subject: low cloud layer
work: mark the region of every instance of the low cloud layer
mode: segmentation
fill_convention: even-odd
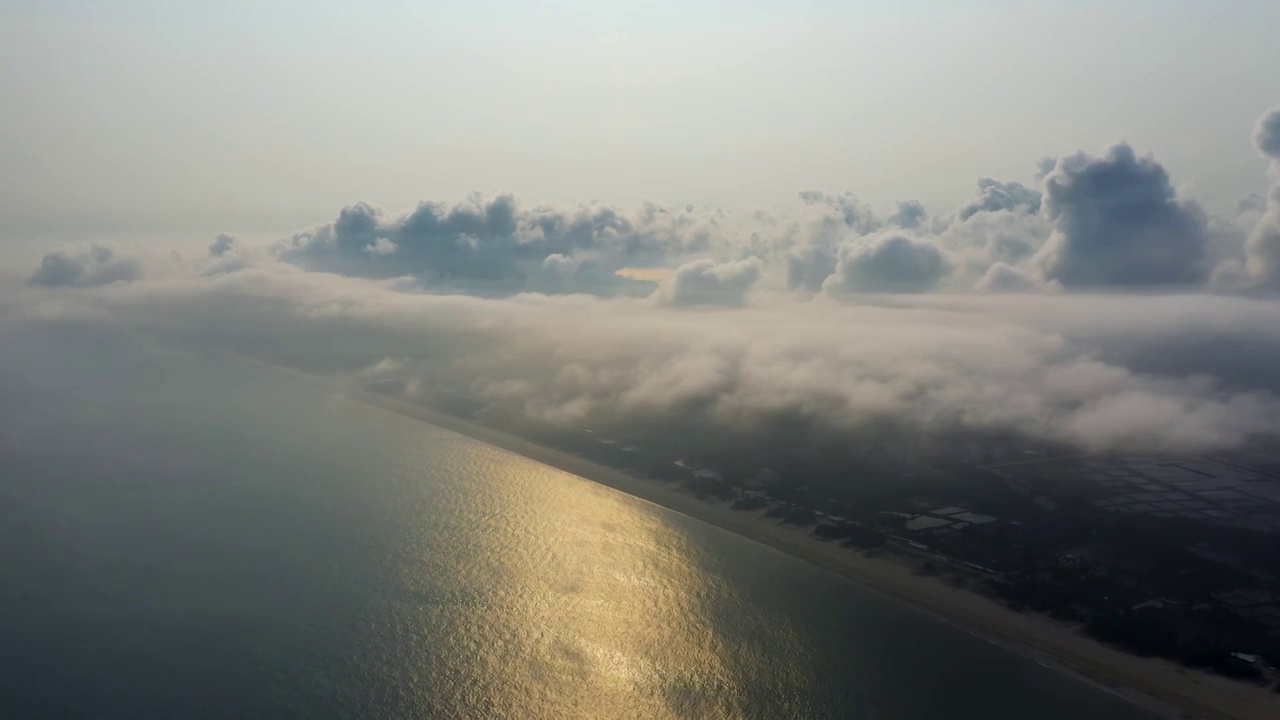
[[[96,323],[203,350],[228,350],[355,381],[394,379],[419,394],[446,387],[555,423],[704,432],[754,445],[795,437],[830,438],[847,452],[878,445],[887,437],[942,438],[991,433],[1096,452],[1224,449],[1280,440],[1280,305],[1266,290],[1280,273],[1280,111],[1260,121],[1254,142],[1271,164],[1265,213],[1219,219],[1179,193],[1163,166],[1124,144],[1040,163],[1034,185],[983,179],[973,199],[952,212],[930,216],[918,203],[902,202],[882,219],[850,194],[801,193],[789,212],[685,207],[527,206],[511,195],[473,195],[455,203],[427,202],[400,216],[359,201],[341,210],[335,219],[264,248],[220,236],[196,257],[175,260],[168,249],[136,254],[100,247],[49,253],[21,287],[3,289],[0,332],[40,323]]]
[[[1280,359],[1280,312],[1271,300],[1209,296],[1084,296],[884,295],[884,302],[788,301],[770,305],[715,309],[735,296],[721,286],[750,271],[698,263],[684,277],[696,277],[704,312],[684,313],[643,300],[535,295],[490,299],[407,291],[395,283],[302,271],[276,261],[266,261],[234,272],[210,276],[184,276],[107,285],[69,299],[51,290],[31,289],[7,315],[5,323],[89,322],[129,328],[182,346],[239,352],[313,372],[359,377],[370,366],[415,388],[457,388],[556,423],[679,427],[767,444],[783,428],[802,427],[860,443],[892,426],[926,438],[990,432],[1063,444],[1093,452],[1221,449],[1276,435],[1280,384],[1272,370]]]

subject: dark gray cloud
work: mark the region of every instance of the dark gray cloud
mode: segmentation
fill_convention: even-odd
[[[1047,218],[1054,224],[1054,232],[1037,257],[1039,269],[1047,279],[1059,280],[1065,287],[1132,287],[1199,284],[1207,277],[1206,248],[1208,241],[1206,216],[1197,203],[1178,196],[1164,168],[1151,157],[1138,157],[1130,146],[1118,143],[1098,155],[1081,152],[1061,158],[1044,179],[1044,207]]]
[[[1280,108],[1275,108],[1260,118],[1255,127],[1253,138],[1255,146],[1263,155],[1273,160],[1280,160]]]
[[[1252,282],[1272,288],[1280,287],[1280,108],[1276,108],[1265,115],[1258,121],[1253,137],[1256,147],[1261,154],[1270,159],[1269,171],[1271,183],[1266,203],[1266,209],[1249,236],[1246,246],[1246,267]]]
[[[209,255],[213,257],[222,257],[231,251],[235,244],[235,237],[225,234],[218,234],[208,249]]]
[[[676,210],[648,203],[632,213],[598,203],[566,208],[538,207],[523,209],[512,195],[484,196],[475,193],[459,203],[423,202],[404,216],[389,218],[379,209],[363,201],[343,209],[335,222],[297,235],[277,249],[280,258],[305,268],[371,278],[413,276],[429,281],[433,286],[463,288],[485,294],[508,294],[538,287],[562,287],[564,292],[598,292],[609,295],[623,288],[613,285],[613,273],[625,267],[662,267],[698,252],[705,253],[722,234],[717,227],[724,217],[713,210],[688,207]],[[560,275],[561,281],[577,277],[588,280],[587,286],[548,283],[548,257],[573,258],[580,268],[594,268],[593,273]]]
[[[739,261],[719,263],[709,259],[700,259],[681,266],[659,287],[657,296],[660,303],[678,306],[714,306],[735,307],[744,305],[748,293],[760,278],[762,263],[759,258],[751,257]]]
[[[1252,213],[1260,213],[1266,211],[1267,201],[1265,196],[1259,193],[1251,193],[1251,194],[1239,200],[1236,206],[1236,211],[1241,214]]]
[[[906,229],[915,229],[922,225],[927,219],[928,215],[925,209],[917,200],[904,200],[897,203],[896,210],[888,219],[889,224]]]
[[[135,258],[120,255],[110,248],[102,245],[93,245],[80,251],[55,251],[45,255],[40,266],[28,279],[30,284],[48,287],[89,287],[136,280],[142,276],[142,264]]]
[[[1041,204],[1041,194],[1035,190],[1016,182],[1003,182],[988,178],[981,178],[978,182],[978,195],[973,199],[956,210],[956,215],[959,220],[966,220],[980,212],[991,212],[1005,210],[1022,212],[1034,214],[1039,211]]]
[[[852,193],[848,192],[838,195],[833,195],[814,190],[809,190],[798,193],[801,200],[811,206],[823,206],[837,212],[831,221],[841,221],[845,227],[859,234],[864,234],[875,230],[881,225],[869,208],[864,204]]]
[[[923,292],[933,289],[950,268],[950,264],[945,256],[935,245],[896,234],[886,234],[855,239],[845,243],[840,249],[834,274],[824,282],[824,289],[833,293],[892,292]]]

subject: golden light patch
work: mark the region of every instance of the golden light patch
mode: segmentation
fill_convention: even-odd
[[[673,271],[669,268],[623,268],[614,273],[618,276],[634,280],[660,282],[670,277]]]

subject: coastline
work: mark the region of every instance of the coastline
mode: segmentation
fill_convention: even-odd
[[[858,550],[814,537],[810,528],[782,524],[758,511],[735,511],[723,503],[705,501],[667,485],[434,410],[418,403],[350,386],[336,386],[327,379],[267,363],[271,371],[282,372],[348,398],[455,432],[729,531],[839,575],[871,591],[922,612],[934,618],[1125,699],[1156,717],[1213,720],[1270,720],[1280,713],[1280,697],[1266,689],[1179,666],[1166,660],[1140,657],[1103,645],[1076,630],[1036,614],[1013,611],[984,595],[948,584],[941,577],[918,575],[914,562],[885,553],[870,558]]]

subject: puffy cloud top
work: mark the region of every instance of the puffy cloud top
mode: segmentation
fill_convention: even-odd
[[[550,294],[645,295],[658,285],[635,278],[669,278],[672,270],[704,257],[725,268],[744,257],[758,258],[757,283],[804,292],[919,292],[937,287],[1001,290],[1026,287],[1108,288],[1198,284],[1216,264],[1219,279],[1237,278],[1237,287],[1280,278],[1280,209],[1280,182],[1273,185],[1268,200],[1250,198],[1236,218],[1209,221],[1196,203],[1179,196],[1162,166],[1121,143],[1098,154],[1080,153],[1039,163],[1036,177],[1043,189],[987,178],[978,180],[976,196],[946,218],[930,218],[918,201],[904,200],[882,221],[851,193],[800,192],[798,205],[780,212],[647,204],[628,209],[599,204],[527,206],[510,195],[473,194],[457,202],[424,201],[410,212],[392,216],[364,201],[343,208],[332,222],[301,232],[275,246],[275,256],[301,268],[375,279],[392,279],[429,291],[494,297],[529,292]],[[32,278],[32,283],[85,283],[112,276],[90,257],[50,256],[48,268]],[[231,236],[219,236],[209,248],[208,272],[226,272],[255,261]],[[1254,137],[1260,151],[1273,158],[1280,129],[1280,108],[1260,120]]]
[[[225,255],[233,249],[235,242],[235,238],[226,234],[218,234],[208,249],[209,255],[213,257],[221,257]]]
[[[94,245],[77,252],[58,251],[45,254],[40,266],[29,278],[28,282],[34,285],[50,287],[89,287],[136,280],[142,276],[141,264],[134,258],[119,255],[108,246]]]
[[[995,262],[974,287],[985,292],[1027,292],[1036,288],[1036,283],[1026,272],[1003,262]]]
[[[1041,204],[1041,194],[1016,182],[1003,182],[988,178],[981,178],[978,182],[978,196],[958,209],[956,215],[959,220],[966,220],[980,212],[990,212],[1006,210],[1034,213],[1039,211]]]
[[[799,192],[799,197],[809,206],[820,206],[835,210],[845,226],[859,233],[865,233],[875,230],[879,225],[873,213],[852,193],[848,192],[838,195],[832,195],[813,190]]]
[[[889,234],[851,240],[840,247],[835,273],[824,283],[824,289],[837,294],[863,292],[922,292],[933,289],[950,268],[949,262],[940,250],[931,243],[914,240],[902,235]]]
[[[1254,142],[1260,152],[1271,159],[1271,185],[1266,202],[1266,211],[1258,221],[1246,243],[1246,267],[1250,278],[1254,283],[1272,288],[1280,287],[1280,108],[1276,108],[1265,115],[1258,121],[1254,134]]]
[[[888,219],[889,223],[905,229],[913,229],[919,227],[927,218],[927,212],[919,202],[914,200],[906,200],[897,202],[896,210]]]
[[[1128,144],[1116,144],[1097,156],[1081,152],[1060,159],[1044,179],[1045,193],[1044,208],[1055,230],[1037,258],[1045,277],[1058,280],[1068,287],[1187,285],[1203,281],[1206,276],[1205,256],[1208,239],[1206,216],[1195,202],[1178,197],[1164,168],[1151,157],[1138,157]]]
[[[674,210],[648,203],[631,214],[609,206],[590,204],[567,208],[536,207],[523,210],[511,194],[488,198],[475,193],[460,203],[423,202],[403,217],[388,219],[381,210],[362,202],[343,209],[335,222],[297,235],[277,251],[282,258],[301,267],[363,277],[385,278],[409,275],[501,294],[521,291],[547,278],[546,259],[554,255],[592,261],[599,270],[589,291],[608,294],[618,289],[600,285],[620,268],[662,266],[708,248],[718,219],[715,213],[690,207]],[[584,290],[570,285],[559,285],[567,292]]]
[[[1274,160],[1280,160],[1280,107],[1272,110],[1259,119],[1254,131],[1253,138],[1255,145],[1260,153]]]
[[[658,301],[664,304],[682,306],[741,306],[745,304],[747,294],[760,277],[762,263],[759,258],[751,257],[734,262],[717,263],[710,259],[700,259],[681,266],[658,290]]]

